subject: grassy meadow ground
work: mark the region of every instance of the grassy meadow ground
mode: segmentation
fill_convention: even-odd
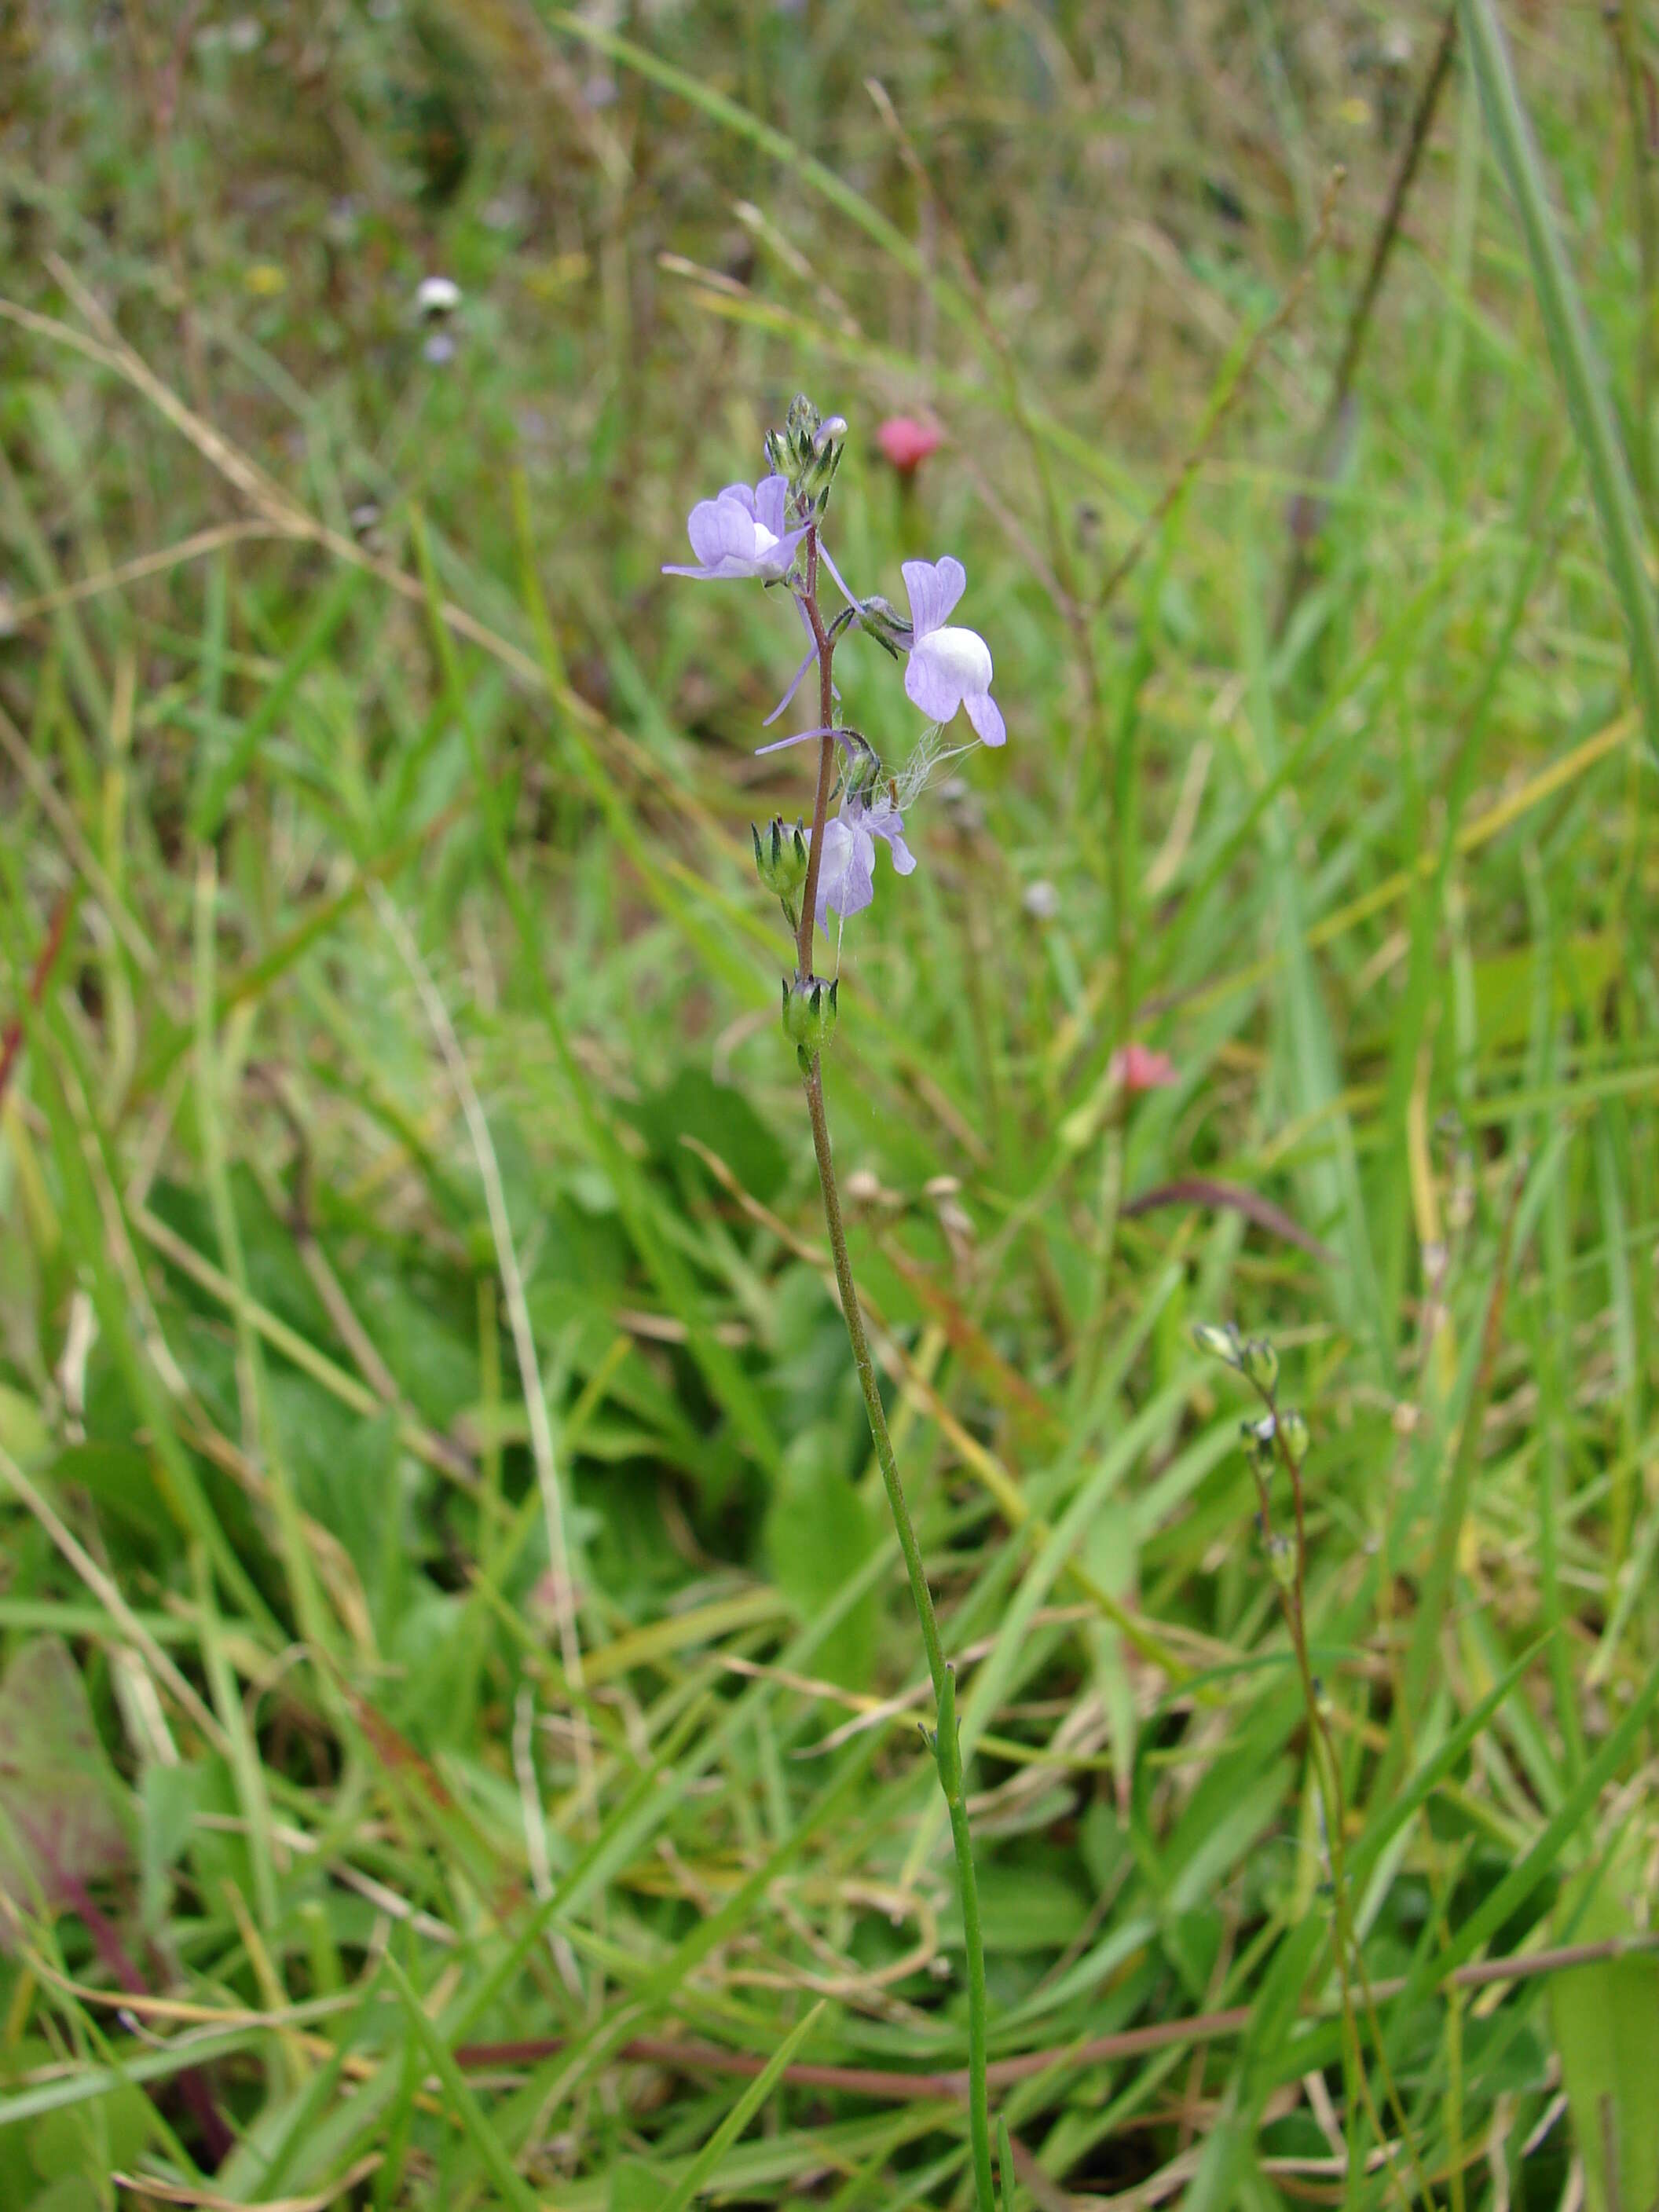
[[[761,438],[799,387],[851,424],[830,534],[860,591],[900,595],[898,562],[963,559],[1011,735],[942,770],[908,816],[918,867],[847,928],[824,1082],[900,1465],[958,1667],[1012,2204],[1649,2209],[1659,2198],[1659,908],[1652,763],[1597,481],[1564,399],[1527,248],[1461,40],[1373,309],[1333,408],[1348,333],[1443,27],[1412,0],[594,7],[571,16],[542,0],[13,0],[0,8],[0,2206],[653,2212],[696,2203],[883,2211],[971,2203],[963,1929],[939,1783],[919,1734],[925,1670],[830,1273],[802,1095],[776,1008],[787,943],[756,885],[748,824],[811,811],[804,753],[757,760],[763,718],[801,648],[781,596],[665,580],[693,501],[761,469]],[[1624,8],[1502,0],[1515,67],[1607,379],[1651,569],[1652,20]],[[1274,1344],[1312,1439],[1305,1465],[1306,1621],[1343,1787],[1336,1854],[1241,1424],[1243,1380],[1195,1348],[1195,1321]],[[901,759],[916,720],[883,655],[853,638],[836,660],[847,718]],[[897,411],[944,432],[913,483],[881,459],[877,427]],[[1358,1929],[1362,2066],[1345,2025],[1335,1922]],[[1167,1054],[1173,1082],[1126,1096],[1114,1054]],[[423,277],[460,288],[447,324],[415,307]]]

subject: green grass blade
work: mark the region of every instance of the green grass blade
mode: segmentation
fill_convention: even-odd
[[[1631,475],[1622,448],[1590,327],[1555,223],[1541,160],[1518,89],[1493,0],[1458,0],[1471,68],[1479,85],[1487,126],[1516,204],[1553,356],[1586,464],[1607,545],[1608,562],[1629,626],[1632,658],[1650,748],[1659,760],[1659,621],[1645,565],[1642,528]]]
[[[485,2112],[459,2069],[450,2049],[437,2033],[405,1973],[389,1953],[383,1961],[384,1968],[403,2001],[409,2023],[440,2081],[447,2104],[513,2212],[541,2212],[536,2195],[517,2171],[489,2124]]]
[[[736,2140],[763,2103],[801,2045],[811,2033],[826,2007],[821,1999],[785,2039],[758,2076],[744,2090],[729,2113],[684,2173],[660,2208],[660,2212],[683,2212],[715,2173],[728,2147]]]

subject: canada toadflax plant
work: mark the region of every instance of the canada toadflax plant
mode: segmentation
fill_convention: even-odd
[[[754,484],[733,483],[693,507],[687,524],[696,564],[669,564],[664,572],[703,581],[750,580],[790,595],[810,648],[769,721],[776,720],[815,664],[819,684],[816,726],[759,748],[766,752],[817,740],[817,764],[811,818],[791,830],[780,817],[752,831],[756,866],[762,885],[777,899],[794,941],[793,970],[781,980],[782,1024],[801,1071],[841,1302],[876,1451],[916,1609],[933,1691],[938,1725],[923,1731],[949,1810],[962,1911],[969,1985],[969,2127],[979,2212],[994,2212],[986,2070],[987,2003],[984,1963],[952,1668],[947,1666],[926,1573],[902,1489],[851,1269],[830,1139],[821,1077],[821,1054],[835,1032],[839,982],[814,973],[814,931],[862,913],[873,901],[877,844],[886,845],[896,875],[907,878],[918,865],[904,836],[904,813],[939,763],[981,744],[1002,745],[1006,726],[991,693],[994,669],[990,649],[977,631],[950,620],[967,587],[966,570],[954,556],[902,564],[909,618],[881,596],[859,597],[843,580],[823,537],[824,519],[849,428],[842,416],[825,417],[802,395],[764,442],[769,473]],[[903,765],[891,771],[864,734],[837,722],[832,667],[837,644],[856,629],[905,666],[904,693],[925,721]],[[832,577],[845,605],[827,617],[820,598],[823,574]],[[947,742],[959,713],[974,734],[961,744]]]

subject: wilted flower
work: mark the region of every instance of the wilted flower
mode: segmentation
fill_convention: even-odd
[[[965,590],[966,573],[961,562],[947,556],[935,564],[916,560],[902,564],[912,612],[912,635],[904,687],[911,701],[930,719],[942,725],[952,720],[959,706],[965,708],[972,726],[985,744],[1000,746],[1007,735],[1002,715],[988,693],[993,677],[992,654],[981,636],[967,628],[946,625],[946,618]]]
[[[752,487],[741,483],[726,486],[714,500],[700,501],[690,513],[687,532],[700,566],[665,564],[663,573],[705,580],[728,580],[757,576],[767,583],[779,580],[789,572],[806,526],[787,527],[786,504],[788,485],[782,475],[770,475]]]
[[[931,456],[943,442],[943,434],[935,427],[909,416],[897,416],[885,419],[878,428],[877,441],[883,455],[902,479],[913,477],[922,461]]]
[[[1152,1090],[1173,1086],[1180,1080],[1176,1065],[1167,1054],[1150,1048],[1138,1042],[1133,1042],[1112,1055],[1109,1072],[1113,1079],[1121,1083],[1126,1092],[1133,1097]]]
[[[819,927],[828,928],[827,915],[833,912],[845,921],[872,903],[875,838],[888,843],[896,872],[907,877],[917,865],[904,840],[902,816],[893,807],[890,795],[883,790],[872,800],[867,793],[848,792],[836,815],[825,823],[823,848],[817,886],[816,918]]]

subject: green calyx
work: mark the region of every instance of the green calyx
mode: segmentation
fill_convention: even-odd
[[[787,1037],[796,1046],[798,1060],[804,1073],[810,1068],[812,1059],[828,1045],[833,1035],[837,1017],[838,978],[827,982],[816,977],[803,979],[782,979],[782,1024]]]
[[[808,870],[808,846],[803,823],[798,823],[792,831],[780,817],[774,817],[764,832],[750,823],[757,876],[763,887],[780,900],[792,931],[799,926],[798,899]]]

